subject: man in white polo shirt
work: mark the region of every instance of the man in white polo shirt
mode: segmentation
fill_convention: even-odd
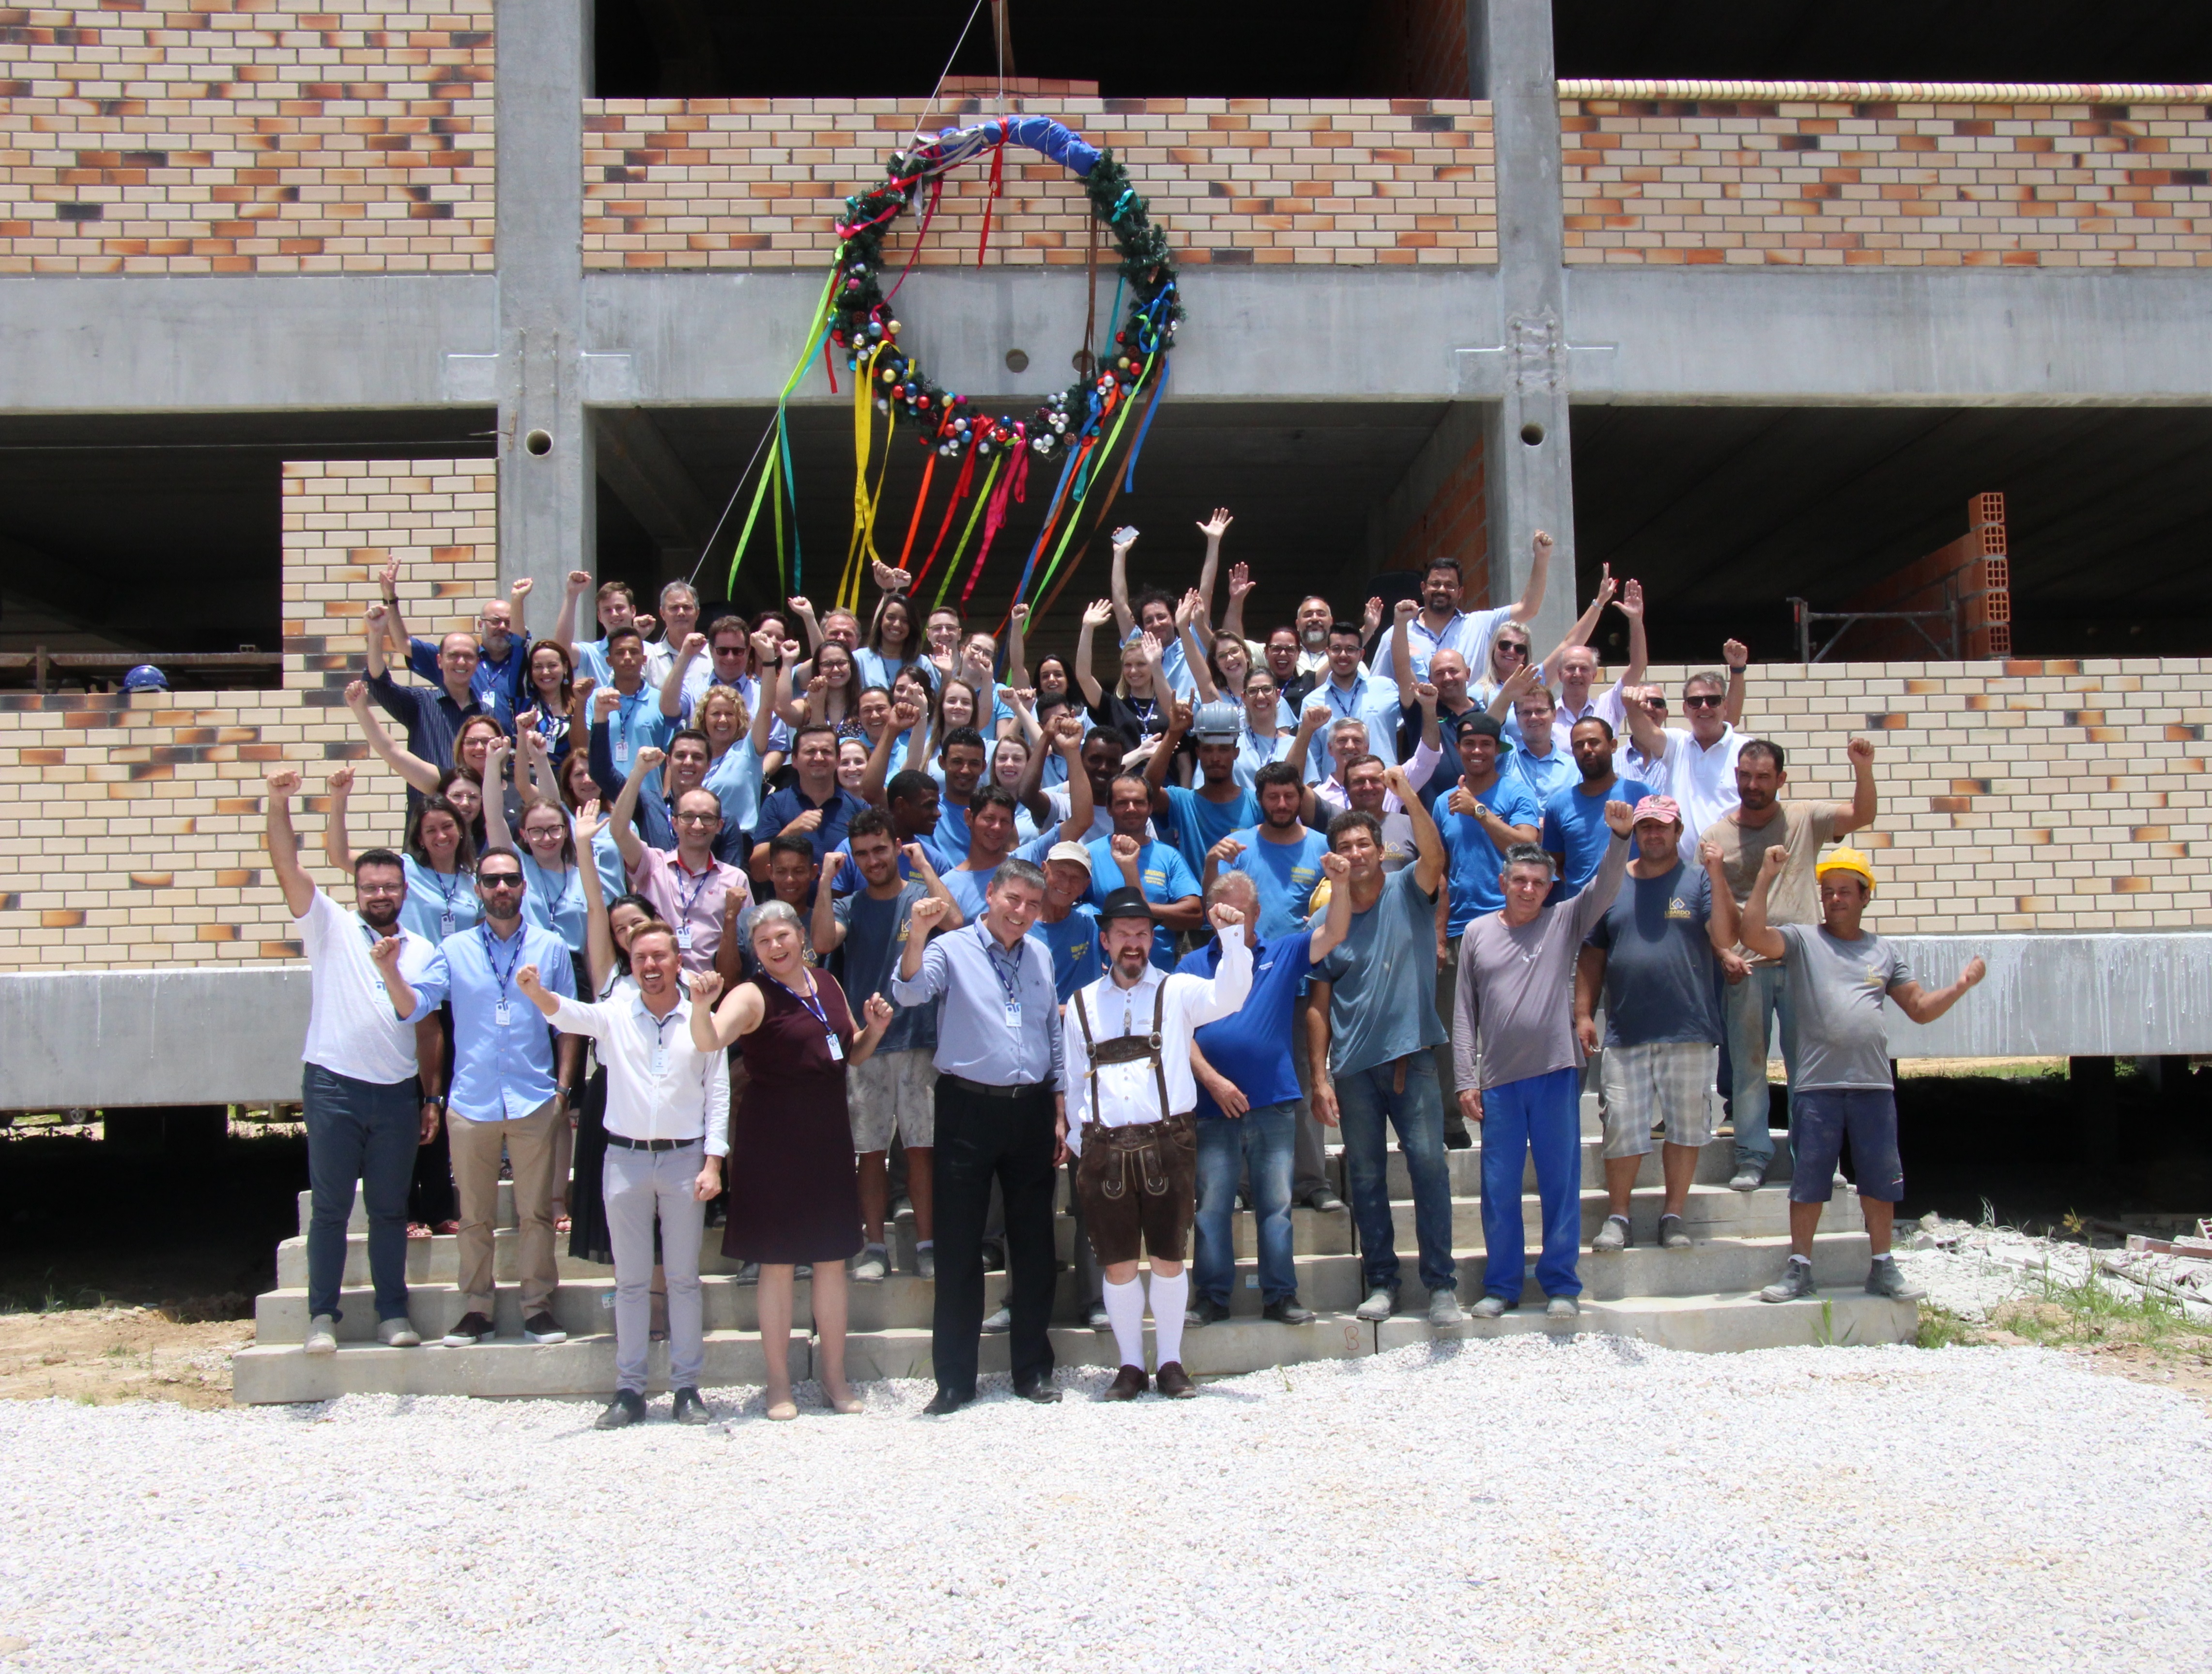
[[[1735,660],[1742,647],[1731,640],[1729,677],[1712,670],[1691,674],[1681,690],[1688,729],[1664,727],[1640,692],[1623,696],[1632,743],[1644,765],[1638,775],[1658,794],[1670,797],[1680,806],[1684,825],[1681,849],[1685,865],[1695,865],[1698,836],[1737,806],[1736,757],[1744,741],[1730,718],[1732,689],[1740,691],[1745,667]]]
[[[712,1421],[697,1388],[704,1368],[702,1302],[699,1271],[706,1203],[720,1195],[722,1160],[728,1152],[729,1078],[726,1051],[700,1052],[691,1038],[691,1001],[682,990],[680,953],[672,926],[653,920],[635,932],[628,955],[637,990],[589,1005],[546,989],[534,965],[516,972],[516,988],[562,1033],[594,1038],[608,1074],[603,1190],[616,1267],[617,1392],[595,1427],[612,1430],[643,1421],[647,1371],[654,1222],[658,1214],[666,1281],[673,1419],[697,1426]],[[699,991],[709,1003],[720,987],[720,977],[708,973]]]
[[[333,1354],[356,1180],[362,1184],[368,1221],[368,1252],[380,1343],[392,1347],[418,1347],[421,1339],[410,1325],[405,1275],[407,1201],[417,1148],[435,1133],[435,1112],[422,1105],[416,1077],[416,1026],[396,1016],[370,950],[383,938],[399,938],[399,969],[410,980],[418,980],[437,951],[433,943],[399,927],[398,916],[407,888],[401,859],[386,849],[365,850],[355,861],[356,913],[349,915],[314,885],[300,863],[289,803],[302,782],[297,770],[283,768],[267,777],[267,843],[273,867],[311,967],[311,1013],[303,1053],[303,1111],[309,1146],[311,1210],[307,1240],[310,1326],[305,1346],[308,1354]]]

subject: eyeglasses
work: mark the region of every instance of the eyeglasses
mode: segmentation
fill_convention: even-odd
[[[1715,694],[1686,695],[1684,701],[1686,709],[1720,708],[1725,702],[1724,696]]]
[[[404,892],[404,885],[400,883],[389,883],[377,884],[358,883],[356,887],[357,895],[363,897],[380,897],[387,895],[399,895]]]
[[[734,657],[743,655],[747,648],[737,645],[717,645],[712,648],[714,654],[718,657]]]
[[[719,813],[676,813],[672,822],[678,825],[705,825],[718,823],[720,818]]]
[[[482,887],[491,890],[509,889],[520,889],[524,886],[520,873],[510,874],[502,874],[495,875],[479,874],[478,881]]]
[[[1530,647],[1523,643],[1500,641],[1496,647],[1499,654],[1509,654],[1524,658],[1530,654]]]

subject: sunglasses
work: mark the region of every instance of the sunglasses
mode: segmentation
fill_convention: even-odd
[[[520,889],[524,886],[520,873],[508,874],[479,874],[479,885],[487,889]]]
[[[1528,644],[1511,642],[1499,642],[1496,649],[1501,654],[1508,654],[1526,658],[1531,652]]]
[[[1725,702],[1724,697],[1720,695],[1701,694],[1686,696],[1684,702],[1686,708],[1696,709],[1721,707]]]

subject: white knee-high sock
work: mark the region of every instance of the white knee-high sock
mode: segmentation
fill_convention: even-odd
[[[1121,1365],[1144,1367],[1143,1327],[1144,1293],[1141,1280],[1133,1279],[1124,1285],[1107,1281],[1103,1283],[1103,1302],[1114,1333]]]
[[[1153,1318],[1158,1364],[1180,1363],[1180,1349],[1189,1287],[1188,1267],[1170,1279],[1153,1273],[1150,1280],[1150,1300]]]

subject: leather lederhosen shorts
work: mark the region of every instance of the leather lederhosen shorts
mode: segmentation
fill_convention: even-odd
[[[1186,1112],[1157,1122],[1116,1127],[1086,1124],[1075,1179],[1087,1234],[1102,1266],[1134,1261],[1141,1255],[1181,1262],[1184,1257],[1195,1208],[1195,1127],[1193,1115]]]

